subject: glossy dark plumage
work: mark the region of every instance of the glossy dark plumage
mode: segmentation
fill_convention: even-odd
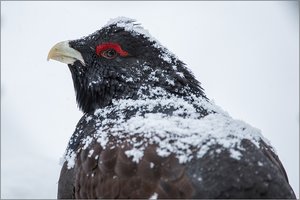
[[[198,82],[191,73],[179,59],[162,46],[133,20],[124,18],[114,19],[101,29],[90,36],[68,42],[69,46],[80,53],[84,61],[68,62],[74,83],[78,105],[85,114],[79,122],[68,146],[58,185],[58,198],[196,198],[296,198],[288,182],[286,173],[279,159],[266,139],[261,136],[258,130],[245,123],[233,119],[226,113],[208,100]],[[95,53],[97,45],[114,43],[120,45],[126,54],[109,59]]]

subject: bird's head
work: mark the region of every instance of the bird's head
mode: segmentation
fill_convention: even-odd
[[[171,53],[157,41],[149,35],[149,33],[133,20],[126,18],[117,18],[109,21],[104,27],[90,35],[77,40],[73,40],[61,42],[53,46],[49,53],[48,58],[68,64],[73,80],[76,93],[76,98],[79,106],[85,113],[92,112],[97,109],[111,104],[112,100],[126,98],[139,99],[141,95],[145,96],[150,95],[152,88],[160,88],[170,93],[183,96],[191,94],[205,96],[199,83],[192,74],[176,56]]]

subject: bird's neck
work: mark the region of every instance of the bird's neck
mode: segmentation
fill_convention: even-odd
[[[190,96],[201,97],[207,99],[201,87],[199,82],[190,74],[186,73],[184,78],[174,78],[171,82],[169,79],[161,78],[157,81],[154,78],[154,81],[148,79],[142,82],[126,82],[117,79],[103,78],[102,82],[98,82],[94,84],[90,84],[85,78],[80,77],[76,75],[78,73],[72,73],[72,76],[74,84],[78,106],[84,113],[92,113],[99,109],[112,105],[112,101],[116,100],[129,99],[134,100],[149,99],[164,98],[168,99],[171,96],[175,96],[181,98],[189,99]]]
[[[144,100],[159,99],[169,99],[173,97],[185,99],[187,101],[193,101],[192,96],[196,97],[196,98],[200,97],[206,99],[207,99],[203,93],[200,87],[194,88],[189,87],[183,88],[173,88],[171,89],[158,86],[141,85],[139,86],[135,86],[124,88],[116,88],[113,90],[109,90],[109,88],[98,86],[98,89],[92,88],[86,88],[78,86],[75,86],[76,93],[76,97],[79,108],[85,113],[94,113],[98,109],[104,108],[108,106],[112,105],[113,101],[128,99],[134,101]]]

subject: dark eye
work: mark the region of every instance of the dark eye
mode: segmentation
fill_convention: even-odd
[[[97,45],[95,50],[97,55],[103,57],[107,59],[113,59],[118,56],[125,57],[129,56],[129,54],[126,50],[125,52],[118,43],[114,43],[108,42],[109,43],[104,43]]]
[[[117,55],[117,53],[115,49],[108,49],[106,50],[102,52],[101,51],[101,56],[102,56],[108,59],[112,59],[116,57]]]

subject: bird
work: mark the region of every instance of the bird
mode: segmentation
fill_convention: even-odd
[[[240,120],[232,118],[229,114],[207,97],[200,83],[189,68],[174,54],[165,47],[134,19],[123,17],[117,17],[110,20],[98,30],[91,34],[78,39],[59,42],[50,49],[47,58],[67,64],[71,74],[78,106],[83,115],[69,141],[62,160],[62,166],[58,182],[57,199],[92,198],[136,198],[140,199],[205,198],[296,198],[292,188],[289,184],[286,172],[275,150],[268,139],[263,136],[260,130]]]

